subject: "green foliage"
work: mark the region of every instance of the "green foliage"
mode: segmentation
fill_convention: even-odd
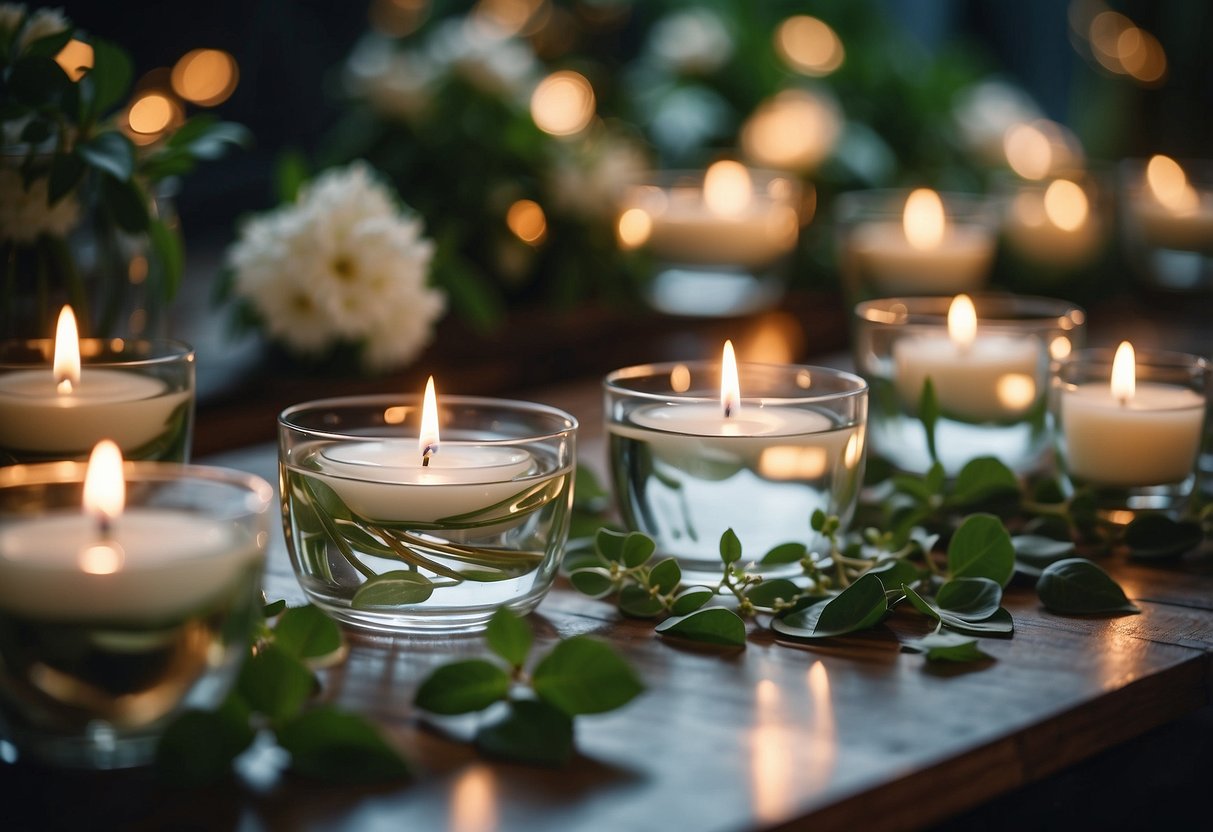
[[[669,618],[657,625],[656,630],[659,634],[712,645],[741,648],[745,646],[746,638],[745,622],[733,611],[721,607],[699,608],[684,615],[679,615]]]
[[[1050,611],[1066,614],[1128,614],[1139,613],[1140,609],[1129,601],[1121,587],[1097,564],[1082,558],[1068,558],[1051,564],[1044,569],[1037,583],[1037,592],[1041,600]]]

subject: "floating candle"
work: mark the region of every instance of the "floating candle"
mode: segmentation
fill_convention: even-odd
[[[1114,487],[1133,487],[1180,483],[1192,476],[1200,444],[1206,404],[1203,395],[1178,385],[1136,382],[1136,355],[1128,341],[1117,349],[1109,383],[1093,382],[1065,386],[1060,403],[1066,466],[1071,475],[1085,482]]]
[[[1079,266],[1091,260],[1098,251],[1104,237],[1101,223],[1091,211],[1091,200],[1082,186],[1070,179],[1056,179],[1045,188],[1030,186],[1021,187],[1011,201],[1003,230],[1010,246],[1023,257],[1034,262],[1062,268]]]
[[[948,310],[946,332],[929,332],[899,339],[893,344],[894,382],[900,396],[914,410],[918,410],[926,378],[931,379],[937,401],[945,415],[974,422],[1001,421],[1018,418],[1038,401],[1037,378],[1041,371],[1042,352],[1040,342],[1034,338],[980,333],[974,305],[968,296],[961,294],[954,299]]]
[[[1198,190],[1191,185],[1183,168],[1170,157],[1156,155],[1150,159],[1146,167],[1144,186],[1129,206],[1137,218],[1142,236],[1147,244],[1162,248],[1190,251],[1213,251],[1213,192]]]

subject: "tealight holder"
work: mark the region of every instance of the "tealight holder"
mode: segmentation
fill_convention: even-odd
[[[1127,389],[1123,362],[1117,367],[1116,349],[1079,350],[1060,363],[1055,373],[1053,405],[1057,426],[1057,446],[1060,468],[1073,488],[1093,492],[1098,510],[1112,522],[1128,522],[1140,511],[1179,512],[1193,491],[1206,416],[1212,369],[1207,359],[1189,354],[1152,350],[1129,352]]]
[[[641,249],[653,260],[652,276],[645,290],[648,303],[655,309],[668,314],[709,317],[747,314],[771,308],[783,298],[786,264],[798,241],[801,188],[792,177],[775,172],[748,168],[736,162],[723,161],[703,171],[661,171],[628,188],[620,202],[616,236],[622,249]]]
[[[799,564],[768,566],[759,563],[765,553],[782,543],[799,542],[821,553],[825,542],[809,525],[816,510],[840,517],[845,527],[852,517],[863,478],[868,387],[862,378],[842,371],[812,366],[743,364],[738,367],[741,389],[740,404],[726,417],[721,409],[721,364],[704,362],[650,364],[617,370],[605,377],[605,417],[614,494],[625,526],[653,537],[659,554],[676,558],[686,579],[716,582],[720,577],[719,539],[731,527],[744,547],[743,562],[768,575],[799,574]]]
[[[55,345],[54,339],[13,340],[0,342],[0,465],[57,460],[85,460],[96,443],[106,437],[116,442],[128,460],[187,462],[193,429],[195,390],[195,353],[187,343],[165,340],[83,339],[79,340],[80,376],[62,389],[53,368]]]
[[[214,709],[224,700],[245,657],[261,602],[260,587],[268,538],[268,512],[274,490],[261,479],[235,471],[162,463],[129,463],[125,465],[126,508],[104,531],[81,508],[86,465],[72,461],[0,468],[0,738],[15,749],[18,757],[64,767],[122,768],[149,763],[164,726],[184,709]]]
[[[441,439],[428,465],[420,448],[423,400],[414,396],[367,396],[313,401],[286,409],[279,418],[279,456],[284,527],[294,569],[307,598],[341,622],[394,634],[482,630],[495,610],[504,605],[523,615],[538,606],[554,580],[567,540],[573,492],[577,421],[567,413],[541,404],[473,397],[443,397],[437,410]]]
[[[922,189],[918,191],[894,190],[859,191],[840,194],[835,204],[835,239],[840,272],[846,294],[853,302],[895,296],[925,296],[980,292],[987,283],[995,255],[999,218],[995,203],[980,195],[956,193],[939,194]]]
[[[1213,288],[1213,161],[1185,161],[1180,163],[1163,156],[1149,160],[1125,160],[1120,167],[1120,218],[1125,254],[1139,279],[1147,286],[1170,292],[1202,292]]]
[[[1109,190],[1102,177],[1091,174],[1073,174],[1036,182],[1005,176],[997,180],[1002,212],[1002,237],[1011,256],[1016,284],[1042,287],[1063,284],[1094,264],[1103,253],[1114,219]]]
[[[923,474],[938,460],[949,477],[955,475],[972,458],[992,455],[1017,472],[1027,472],[1039,466],[1050,447],[1049,390],[1051,364],[1083,345],[1085,317],[1083,310],[1063,300],[1013,295],[973,297],[974,318],[967,339],[948,325],[953,297],[890,298],[859,303],[855,309],[856,329],[854,343],[856,368],[871,386],[870,442],[873,452],[903,471]],[[933,423],[933,448],[930,436],[926,424]]]

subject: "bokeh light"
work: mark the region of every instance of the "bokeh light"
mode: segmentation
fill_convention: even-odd
[[[743,151],[748,159],[759,165],[798,172],[813,169],[832,151],[841,130],[841,120],[836,107],[831,100],[804,90],[786,90],[759,105],[743,126],[740,138]]]
[[[506,217],[507,226],[520,240],[531,245],[537,245],[542,242],[546,235],[547,223],[545,214],[541,206],[533,200],[522,199],[516,201],[509,207]]]
[[[553,73],[540,82],[531,98],[530,107],[532,118],[539,129],[553,136],[573,136],[584,130],[594,118],[596,104],[593,88],[585,77],[575,71],[564,70]]]
[[[710,211],[722,217],[738,216],[746,210],[752,198],[752,180],[748,171],[740,162],[724,160],[712,164],[707,170],[704,176],[704,202]]]
[[[181,98],[201,106],[216,106],[229,98],[236,88],[239,76],[237,63],[229,53],[215,49],[196,49],[187,53],[174,65],[171,75],[172,88]]]
[[[126,115],[126,121],[134,141],[139,144],[147,144],[155,140],[164,132],[180,121],[181,113],[178,104],[163,92],[149,91],[141,94],[132,101]]]
[[[650,214],[642,208],[635,207],[625,210],[619,217],[616,230],[618,243],[622,249],[629,250],[640,247],[648,240],[651,235],[653,223]]]
[[[803,74],[819,77],[830,74],[841,66],[845,57],[845,51],[840,39],[829,25],[817,18],[805,15],[796,15],[785,20],[777,29],[774,36],[776,50],[791,68]]]
[[[1074,181],[1059,179],[1051,183],[1046,190],[1043,199],[1045,213],[1052,223],[1063,230],[1073,231],[1079,228],[1086,222],[1089,212],[1089,201],[1083,189]]]
[[[430,10],[430,0],[374,0],[370,6],[369,15],[372,26],[388,36],[403,37],[416,31],[427,18]]]
[[[56,63],[65,71],[72,81],[79,81],[94,64],[94,51],[91,45],[77,39],[72,39],[65,45],[55,57]]]

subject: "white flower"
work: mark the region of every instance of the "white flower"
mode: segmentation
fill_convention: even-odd
[[[660,20],[651,31],[648,47],[661,64],[676,72],[690,74],[709,74],[724,65],[732,55],[733,41],[725,24],[715,12],[705,8],[692,8],[670,14]]]
[[[46,177],[35,179],[27,190],[20,172],[7,167],[0,167],[0,240],[8,240],[20,243],[32,243],[41,235],[64,237],[77,224],[79,217],[79,205],[74,196],[69,194],[52,206],[48,205],[48,186]]]
[[[22,52],[32,43],[42,38],[67,30],[71,26],[63,13],[62,9],[38,9],[31,14],[17,42],[17,53]]]
[[[524,101],[539,75],[539,65],[533,51],[526,42],[508,35],[489,21],[456,18],[443,21],[432,33],[427,45],[430,57],[438,66],[459,74],[479,89],[490,94],[512,96]]]
[[[360,40],[348,60],[346,67],[346,83],[352,93],[364,97],[373,109],[387,117],[411,120],[419,117],[430,103],[432,86],[438,73],[433,61],[415,51],[403,52],[395,48],[391,39],[371,33]]]
[[[376,180],[365,165],[358,163],[326,172],[301,192],[295,204],[247,222],[228,257],[235,274],[235,293],[251,303],[263,320],[270,337],[303,354],[319,354],[341,342],[361,344],[364,363],[371,369],[382,370],[409,363],[431,339],[433,325],[445,309],[445,295],[426,285],[434,244],[422,236],[421,221],[398,211],[387,188]]]

